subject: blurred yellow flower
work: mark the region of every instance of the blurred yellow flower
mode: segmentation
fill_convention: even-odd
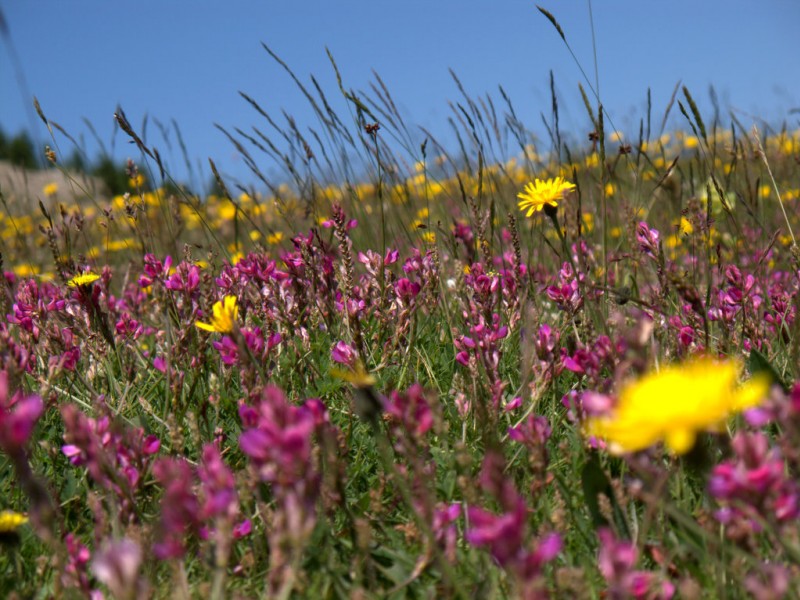
[[[283,233],[279,231],[268,235],[267,240],[268,244],[273,245],[280,244],[284,237]]]
[[[129,183],[129,187],[134,188],[138,188],[142,187],[145,181],[145,177],[142,173],[138,173],[135,177],[129,178],[128,183]]]
[[[15,275],[21,278],[29,278],[40,273],[40,269],[38,266],[25,263],[18,265],[14,266],[13,271]]]
[[[597,167],[600,163],[600,158],[598,153],[594,152],[588,155],[587,155],[584,161],[584,165],[588,168],[592,168]]]
[[[765,378],[754,378],[740,386],[736,384],[741,366],[734,360],[718,361],[705,357],[683,365],[670,366],[625,386],[620,393],[616,407],[609,415],[588,419],[585,432],[607,441],[610,453],[618,454],[643,450],[663,440],[667,447],[674,453],[681,454],[688,452],[693,446],[698,433],[709,430],[720,430],[729,416],[757,405],[765,397],[769,386]]]
[[[712,179],[709,177],[700,193],[700,199],[704,208],[706,208],[710,190],[711,197],[712,212],[716,215],[721,213],[725,209],[724,207],[726,204],[728,209],[733,209],[736,203],[736,194],[732,192],[724,193],[724,197],[720,196],[719,192]],[[728,173],[730,165],[724,164],[725,172]]]
[[[237,209],[233,203],[226,201],[219,206],[218,213],[219,217],[224,220],[231,220],[235,217]]]
[[[582,219],[584,226],[584,230],[587,232],[592,232],[594,228],[594,217],[592,213],[586,212],[582,214]]]
[[[14,533],[21,525],[27,524],[29,520],[26,515],[10,510],[2,510],[0,513],[0,534]]]
[[[44,186],[43,191],[44,195],[50,197],[55,195],[58,191],[58,186],[56,182],[52,182]]]
[[[67,283],[68,287],[74,288],[88,285],[101,278],[100,276],[94,273],[90,272],[81,273],[71,278]]]
[[[121,238],[123,239],[111,240],[106,244],[106,250],[111,252],[132,249],[136,249],[140,247],[138,243],[133,237]]]
[[[540,211],[547,205],[554,207],[558,207],[558,201],[563,199],[564,194],[574,190],[576,186],[561,177],[557,177],[554,179],[549,179],[545,181],[537,179],[534,182],[526,184],[523,192],[519,193],[517,197],[521,199],[518,204],[520,210],[526,213],[526,217],[532,216],[534,212]]]
[[[229,333],[233,331],[238,314],[238,308],[235,296],[228,295],[221,301],[217,301],[212,308],[212,315],[209,323],[197,321],[195,324],[197,327],[206,331],[224,333]]]

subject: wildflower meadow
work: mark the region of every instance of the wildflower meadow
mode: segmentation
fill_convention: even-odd
[[[120,106],[114,117],[131,150],[121,194],[62,164],[73,138],[58,123],[58,106],[34,106],[51,137],[43,155],[60,179],[28,194],[2,188],[0,328],[0,596],[7,598],[759,598],[800,597],[800,248],[800,125],[743,123],[736,115],[701,115],[690,90],[679,85],[658,115],[650,99],[634,133],[615,128],[590,84],[574,91],[585,99],[584,129],[571,141],[560,134],[555,93],[548,138],[537,137],[520,120],[508,95],[459,96],[452,106],[453,145],[426,134],[419,144],[379,77],[369,93],[310,85],[294,77],[318,119],[309,129],[241,94],[254,127],[223,132],[253,175],[251,186],[226,181],[211,159],[213,190],[192,189],[165,170],[157,140],[145,139]],[[344,113],[332,109],[332,94],[347,101]],[[556,17],[539,9],[562,38]],[[263,60],[282,60],[268,47]]]

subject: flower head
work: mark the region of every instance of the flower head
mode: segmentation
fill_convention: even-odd
[[[13,533],[21,526],[28,523],[29,519],[26,515],[10,510],[0,511],[0,534]]]
[[[85,286],[90,284],[101,278],[98,274],[91,272],[86,272],[73,276],[67,283],[68,287],[75,288]]]
[[[652,373],[622,389],[616,407],[607,415],[590,419],[587,423],[587,433],[608,441],[610,451],[616,453],[633,452],[647,448],[662,440],[671,451],[681,455],[691,449],[699,432],[718,429],[728,416],[757,405],[766,395],[769,383],[757,377],[738,387],[739,364],[735,361],[719,362],[706,357],[684,365],[667,367],[656,373]]]
[[[521,211],[526,211],[526,217],[532,216],[534,212],[541,211],[545,206],[558,207],[558,201],[562,199],[567,192],[574,190],[576,186],[561,177],[557,177],[554,179],[542,180],[536,179],[531,183],[526,184],[524,191],[518,194],[519,201],[518,205]]]
[[[233,331],[238,314],[238,308],[235,296],[228,295],[221,301],[216,302],[212,308],[211,323],[205,323],[198,321],[194,324],[199,328],[210,332],[229,333]]]

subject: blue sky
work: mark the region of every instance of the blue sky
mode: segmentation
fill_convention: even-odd
[[[207,181],[207,157],[212,157],[224,173],[248,182],[250,177],[234,149],[213,124],[246,129],[262,120],[237,94],[244,90],[280,121],[282,109],[294,116],[301,130],[317,123],[291,79],[260,47],[263,41],[282,57],[305,84],[312,73],[347,117],[325,49],[332,51],[348,88],[367,89],[378,71],[407,121],[447,137],[448,101],[459,101],[459,93],[447,70],[452,67],[471,96],[490,93],[499,101],[498,84],[508,92],[522,121],[536,131],[542,130],[540,113],[550,112],[549,71],[553,69],[560,102],[561,128],[583,136],[590,128],[576,85],[583,79],[567,49],[533,1],[409,0],[397,3],[378,0],[319,0],[306,2],[170,1],[0,0],[12,44],[0,43],[0,126],[8,134],[33,127],[40,144],[48,143],[47,132],[31,114],[31,96],[37,96],[46,115],[77,138],[83,138],[90,154],[98,149],[82,119],[88,119],[106,145],[111,146],[114,108],[120,103],[136,129],[146,113],[151,119],[149,135],[179,179],[187,175],[173,137],[172,155],[158,136],[154,121],[178,123],[193,163],[201,164]],[[651,87],[655,122],[660,117],[678,80],[689,88],[706,115],[710,115],[709,86],[714,85],[725,110],[734,110],[746,126],[758,117],[797,128],[800,115],[788,111],[800,107],[800,35],[800,3],[795,0],[673,0],[669,1],[595,0],[592,5],[602,100],[617,126],[631,134],[645,113],[646,89]],[[593,80],[592,33],[586,1],[538,0],[558,19],[579,61]],[[120,134],[113,149],[116,159],[139,156]],[[26,86],[20,86],[11,52],[16,53]],[[71,144],[59,138],[59,147],[67,154]]]

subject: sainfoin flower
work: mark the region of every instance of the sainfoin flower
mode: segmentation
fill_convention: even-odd
[[[754,378],[742,385],[738,386],[739,365],[735,360],[717,361],[710,358],[704,358],[682,365],[670,366],[627,385],[621,391],[615,408],[607,415],[590,419],[586,427],[587,434],[607,440],[609,451],[616,454],[642,450],[662,441],[673,453],[684,454],[692,448],[698,433],[709,430],[718,430],[729,416],[757,405],[767,394],[768,384],[763,378]]]
[[[221,301],[216,302],[212,308],[212,315],[209,323],[197,321],[195,325],[199,328],[210,332],[229,333],[233,331],[238,314],[238,308],[235,296],[228,295]]]
[[[0,371],[0,450],[10,455],[18,453],[27,443],[39,418],[44,411],[44,405],[41,399],[35,395],[25,397],[20,390],[12,394],[9,388],[8,375],[6,371]]]
[[[562,200],[565,194],[575,189],[575,185],[560,177],[553,179],[543,180],[537,179],[527,184],[522,192],[518,194],[519,201],[518,203],[519,209],[526,213],[526,217],[532,216],[534,212],[540,211],[547,205],[554,207],[558,207],[558,201]]]

